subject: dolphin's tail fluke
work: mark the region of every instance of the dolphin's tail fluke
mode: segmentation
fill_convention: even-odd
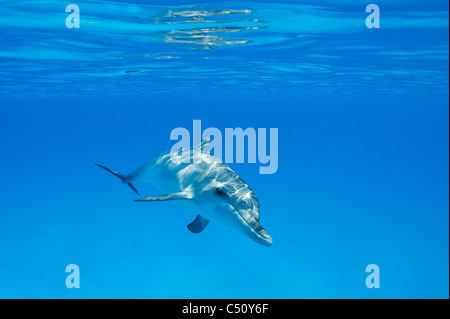
[[[97,166],[109,172],[119,178],[122,182],[126,182],[126,176],[125,176],[114,171],[108,168],[98,164],[94,164]],[[139,192],[137,190],[131,182],[127,183],[127,184],[136,194],[140,196]]]

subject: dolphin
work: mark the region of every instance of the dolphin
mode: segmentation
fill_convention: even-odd
[[[272,238],[259,222],[260,216],[260,205],[257,197],[247,184],[231,169],[218,158],[210,154],[211,150],[210,137],[203,137],[201,143],[191,149],[184,149],[176,152],[170,151],[161,154],[127,175],[123,175],[99,164],[95,164],[119,178],[122,182],[126,184],[137,194],[141,196],[132,183],[137,181],[150,183],[166,195],[162,195],[137,199],[136,202],[148,202],[174,200],[183,207],[197,214],[195,220],[187,226],[191,232],[197,234],[203,231],[210,221],[222,223],[237,230],[258,243],[270,247],[273,243]]]

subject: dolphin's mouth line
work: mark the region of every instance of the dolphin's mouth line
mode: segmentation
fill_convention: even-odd
[[[264,240],[266,240],[269,238],[265,237],[264,237],[257,232],[254,227],[253,227],[244,219],[240,213],[239,210],[237,210],[233,204],[229,203],[233,208],[236,212],[239,218],[250,228],[252,232],[256,234],[257,236],[258,237]]]

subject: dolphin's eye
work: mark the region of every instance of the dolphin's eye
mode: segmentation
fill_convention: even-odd
[[[215,191],[217,195],[222,196],[226,196],[226,194],[222,189],[218,188],[216,188]]]

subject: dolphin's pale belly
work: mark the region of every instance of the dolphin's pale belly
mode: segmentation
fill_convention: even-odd
[[[184,201],[177,201],[177,204],[182,207],[209,220],[211,221],[218,222],[220,221],[214,209],[216,205],[212,204],[206,203],[199,205],[192,200],[188,200]]]

